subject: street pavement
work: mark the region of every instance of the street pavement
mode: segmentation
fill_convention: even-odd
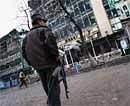
[[[118,65],[110,67],[105,67],[101,69],[96,70],[89,72],[78,73],[74,75],[67,77],[68,84],[69,86],[70,93],[69,96],[71,97],[67,100],[65,96],[63,84],[61,82],[61,96],[62,106],[130,106],[130,63],[126,63],[124,64]],[[17,87],[6,90],[4,90],[0,91],[0,106],[47,106],[46,104],[46,100],[47,98],[44,92],[40,82],[36,82],[38,83],[30,84],[28,88],[23,88],[21,89]]]

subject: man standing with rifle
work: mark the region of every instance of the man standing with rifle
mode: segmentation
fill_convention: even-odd
[[[47,102],[48,106],[61,106],[60,93],[60,85],[58,75],[54,76],[53,75],[54,71],[59,64],[59,56],[58,49],[55,36],[53,34],[49,28],[45,25],[47,20],[44,18],[39,14],[35,14],[31,16],[33,28],[28,32],[24,40],[23,41],[22,49],[23,53],[22,52],[23,56],[28,63],[37,70],[40,76],[43,87],[48,97],[48,98]],[[65,78],[64,76],[63,80]]]

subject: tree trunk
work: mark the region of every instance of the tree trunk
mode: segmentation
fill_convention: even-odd
[[[82,42],[81,41],[82,47],[81,46],[83,54],[83,55],[86,59],[87,56],[90,62],[91,62],[91,66],[95,66],[96,61],[94,61],[94,60],[87,48],[86,49],[85,41],[82,31],[82,30],[76,22],[71,15],[64,6],[61,0],[58,0],[59,3],[61,7],[67,15],[67,16],[70,20],[76,27],[77,28],[80,35],[80,38]],[[93,61],[92,62],[92,60],[93,60]]]

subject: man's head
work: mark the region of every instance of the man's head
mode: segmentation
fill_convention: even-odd
[[[48,21],[43,17],[42,18],[41,14],[33,14],[31,17],[32,21],[32,25],[36,25],[37,24],[42,25]]]

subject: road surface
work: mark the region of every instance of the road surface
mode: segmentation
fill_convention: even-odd
[[[63,84],[61,84],[61,96],[62,106],[130,106],[130,63],[126,63],[119,65],[110,67],[106,67],[102,69],[95,70],[90,72],[78,73],[78,74],[67,77],[70,93],[70,98],[68,101],[65,97]],[[20,89],[17,87],[13,88],[8,90],[0,91],[0,106],[46,106],[46,100],[47,98],[43,90],[40,82],[38,82],[31,85],[27,88],[24,88]]]

